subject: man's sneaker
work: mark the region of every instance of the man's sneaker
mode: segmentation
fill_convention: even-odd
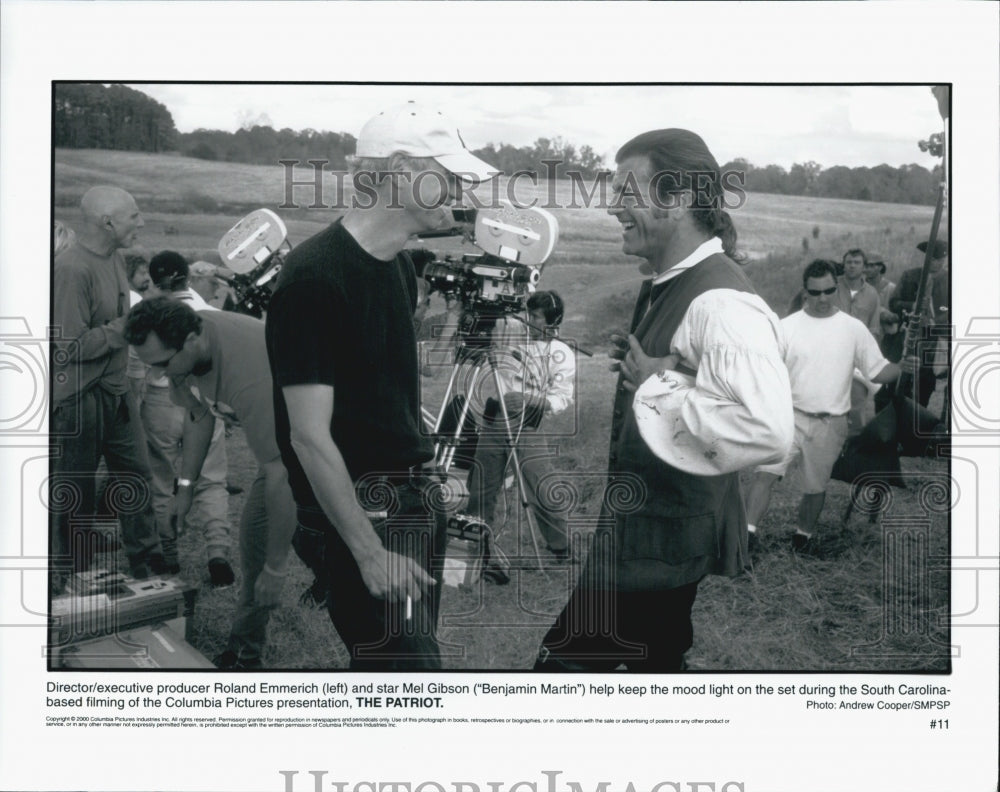
[[[209,559],[208,568],[212,586],[217,588],[232,585],[236,579],[232,568],[226,559],[217,558]]]
[[[260,658],[242,658],[235,652],[231,650],[227,650],[214,658],[212,662],[219,670],[232,671],[247,671],[260,670],[263,668]]]

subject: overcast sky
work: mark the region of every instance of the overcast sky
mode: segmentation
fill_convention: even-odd
[[[943,126],[928,86],[556,86],[242,85],[137,84],[133,87],[154,97],[169,109],[180,132],[188,132],[200,127],[235,131],[249,119],[269,119],[273,127],[357,133],[366,119],[385,107],[412,99],[434,105],[454,117],[469,148],[503,142],[522,147],[541,137],[561,137],[577,146],[589,145],[611,162],[618,146],[637,133],[654,128],[682,126],[700,133],[721,163],[742,156],[755,165],[778,164],[787,167],[796,162],[815,161],[823,165],[867,166],[915,163],[931,168],[936,160],[918,150],[917,143]]]

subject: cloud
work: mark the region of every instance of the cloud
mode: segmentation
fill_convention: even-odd
[[[710,86],[688,85],[575,86],[326,85],[133,85],[168,106],[181,132],[201,127],[236,130],[242,118],[268,115],[276,128],[329,130],[357,135],[364,122],[379,109],[410,100],[436,105],[454,118],[469,146],[475,149],[490,142],[526,146],[540,137],[560,137],[578,147],[586,144],[609,158],[629,138],[647,129],[680,126],[700,133],[720,162],[743,156],[755,164],[791,165],[811,158],[825,166],[918,163],[931,168],[936,161],[916,149],[916,142],[941,126],[927,86]]]

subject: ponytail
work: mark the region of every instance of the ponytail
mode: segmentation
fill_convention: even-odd
[[[720,208],[698,209],[693,210],[694,219],[701,227],[711,235],[719,238],[722,242],[724,253],[738,263],[744,263],[746,257],[737,251],[737,232],[731,217],[728,212]]]

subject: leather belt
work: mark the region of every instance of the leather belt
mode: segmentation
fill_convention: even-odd
[[[794,411],[809,417],[817,419],[838,418],[846,415],[846,413],[838,414],[834,414],[826,412],[815,413],[802,410],[798,408],[793,408]]]

